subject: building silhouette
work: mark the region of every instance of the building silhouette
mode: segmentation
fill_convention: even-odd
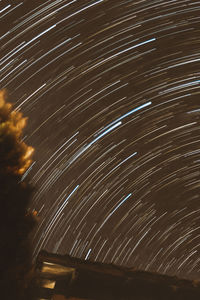
[[[35,267],[36,278],[30,292],[38,300],[62,300],[66,299],[103,300],[170,300],[200,300],[200,283],[197,281],[191,281],[165,275],[136,270],[132,268],[119,267],[111,264],[104,264],[96,262],[87,261],[65,255],[60,255],[49,253],[45,251],[41,251],[38,256]]]

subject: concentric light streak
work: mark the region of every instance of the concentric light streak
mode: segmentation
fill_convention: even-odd
[[[42,248],[62,254],[67,253],[88,260],[107,262],[189,278],[198,278],[200,271],[200,211],[199,207],[200,191],[200,36],[200,2],[193,0],[157,0],[153,1],[115,0],[61,0],[9,1],[0,2],[0,77],[1,87],[9,91],[9,101],[13,101],[16,109],[29,117],[28,126],[24,140],[36,149],[34,160],[22,179],[28,179],[36,187],[30,209],[38,212],[38,225],[33,235],[33,252],[34,258]]]

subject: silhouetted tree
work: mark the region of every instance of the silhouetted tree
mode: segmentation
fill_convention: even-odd
[[[12,105],[5,102],[5,91],[0,91],[0,208],[1,212],[0,223],[0,293],[2,299],[26,299],[26,287],[29,281],[31,266],[31,254],[28,237],[34,226],[35,222],[33,215],[27,212],[27,208],[29,203],[32,190],[29,184],[22,180],[22,176],[31,163],[31,157],[33,152],[33,148],[28,146],[21,140],[23,128],[25,127],[27,119],[22,116],[22,113],[12,110]]]

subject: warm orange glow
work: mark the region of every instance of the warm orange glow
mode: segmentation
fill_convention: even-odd
[[[38,212],[35,210],[32,212],[33,216],[37,216]]]
[[[5,98],[6,98],[6,94],[5,90],[0,90],[0,136],[10,136],[13,141],[13,149],[12,151],[18,159],[14,165],[8,166],[8,170],[14,173],[21,175],[28,169],[32,162],[31,158],[34,151],[34,149],[24,143],[21,139],[23,130],[27,122],[27,118],[23,117],[22,113],[18,111],[12,110],[12,103],[6,103]],[[9,158],[13,153],[8,153]]]

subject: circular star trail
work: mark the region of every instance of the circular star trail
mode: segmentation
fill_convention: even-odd
[[[9,1],[0,1],[0,43],[1,51],[0,66],[1,88],[7,89],[9,96],[15,107],[30,118],[23,140],[36,149],[33,163],[23,177],[29,178],[35,189],[30,209],[38,212],[39,223],[33,235],[33,257],[42,249],[61,254],[67,253],[77,257],[152,271],[189,278],[199,278],[200,269],[200,130],[200,2],[191,0],[154,0],[150,1],[116,0],[103,0]]]

